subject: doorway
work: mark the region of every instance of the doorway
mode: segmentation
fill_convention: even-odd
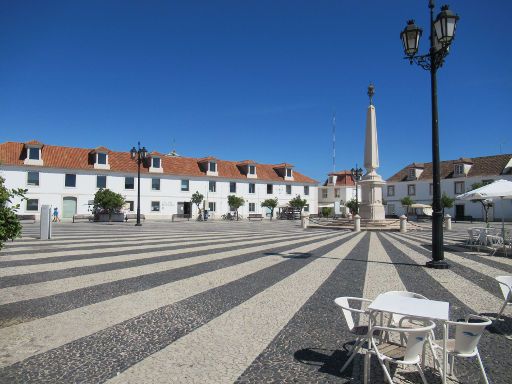
[[[73,218],[73,215],[75,215],[77,210],[77,198],[75,197],[64,197],[63,200],[63,204],[62,217],[65,218]]]
[[[190,218],[191,210],[191,202],[178,202],[177,207],[177,213],[180,215],[184,215],[185,217],[189,216]]]
[[[463,205],[455,205],[455,218],[458,219],[463,219],[465,215],[465,209],[464,211],[465,206]]]

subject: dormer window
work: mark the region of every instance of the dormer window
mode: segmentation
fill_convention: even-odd
[[[333,176],[329,176],[328,179],[328,184],[333,184]]]
[[[31,160],[40,160],[40,148],[36,148],[32,147],[30,148],[28,148],[28,158]]]
[[[255,175],[256,173],[256,169],[255,165],[249,165],[248,168],[248,174],[251,175]]]
[[[460,163],[461,164],[455,164],[455,167],[454,172],[456,175],[460,175],[464,174],[464,164]]]
[[[43,144],[33,139],[32,141],[25,143],[26,157],[25,155],[24,164],[29,165],[36,165],[41,166],[43,165],[42,154],[42,150]]]
[[[152,173],[163,173],[163,170],[161,156],[165,156],[164,155],[156,151],[154,151],[149,154],[150,156],[147,161],[148,161],[149,165],[149,172]]]
[[[287,168],[286,171],[286,177],[287,177],[291,178],[292,176],[292,170],[291,168]]]
[[[161,159],[158,157],[152,157],[152,167],[155,168],[161,168]]]
[[[416,179],[416,169],[414,168],[410,168],[408,174],[408,178],[411,179]]]
[[[217,158],[210,156],[198,160],[198,164],[202,172],[205,172],[207,176],[218,176]]]
[[[110,169],[109,160],[109,149],[104,147],[97,147],[97,148],[91,151],[89,156],[92,157],[92,160],[94,164],[94,168],[97,169]]]
[[[106,165],[107,163],[107,154],[105,153],[97,153],[96,156],[96,163],[100,165]]]
[[[210,161],[208,165],[208,171],[211,172],[216,173],[217,171],[217,165],[215,161]]]

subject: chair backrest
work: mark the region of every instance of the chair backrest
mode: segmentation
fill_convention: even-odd
[[[512,294],[509,298],[509,294],[511,294],[512,284],[512,276],[497,276],[496,279],[499,283],[504,299],[506,300],[507,298],[512,299]]]
[[[350,308],[348,297],[339,297],[335,299],[335,303],[341,307],[344,316],[348,327],[350,331],[352,331],[355,325],[353,317],[351,311],[345,308]]]
[[[455,343],[454,352],[461,354],[473,355],[476,351],[477,346],[485,328],[492,323],[491,320],[480,316],[471,316],[480,321],[476,323],[470,323],[466,321],[462,322],[450,322],[450,324],[455,326]]]
[[[393,295],[411,298],[424,299],[425,299],[429,300],[424,296],[420,294],[412,292],[406,291],[389,291],[384,293],[384,295]],[[401,319],[405,317],[404,315],[394,314],[392,314],[392,318],[394,323],[398,326]]]
[[[409,330],[403,333],[405,334],[407,342],[406,344],[406,348],[403,359],[404,363],[417,361],[423,350],[423,346],[429,335],[435,327],[435,325],[432,321],[429,326]]]

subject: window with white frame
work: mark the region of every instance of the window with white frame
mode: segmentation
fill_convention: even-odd
[[[37,199],[27,199],[26,202],[26,210],[29,211],[37,211],[39,210],[38,205],[39,200]]]
[[[28,171],[27,174],[27,184],[33,186],[39,186],[39,172],[35,171]]]
[[[255,203],[249,203],[249,212],[255,212]]]
[[[464,193],[464,182],[455,182],[454,185],[454,190],[455,194],[460,194]]]
[[[215,212],[216,210],[216,203],[214,202],[210,202],[208,203],[209,211],[211,212]]]
[[[329,176],[328,178],[328,182],[329,184],[333,184],[333,176]]]
[[[76,174],[65,174],[65,187],[76,187]]]
[[[216,182],[214,181],[209,181],[209,192],[216,192]]]
[[[273,192],[273,184],[267,184],[267,194],[272,194]]]
[[[415,179],[416,177],[416,169],[414,168],[410,168],[408,172],[408,177],[411,179]]]
[[[160,178],[152,178],[152,190],[160,190]]]
[[[304,195],[309,195],[309,186],[304,186]]]
[[[100,189],[105,188],[106,188],[106,175],[97,175],[97,184],[96,188]]]
[[[413,184],[411,184],[407,186],[408,190],[408,195],[411,196],[415,195],[416,190],[416,186]]]
[[[286,185],[286,194],[291,194],[292,192],[292,186],[290,185]]]
[[[96,160],[97,164],[106,165],[107,163],[107,154],[105,153],[97,153],[96,156]]]
[[[390,185],[391,186],[387,186],[387,196],[395,196],[395,187]]]
[[[189,191],[189,180],[181,180],[181,191]]]
[[[256,169],[255,165],[249,165],[248,168],[248,173],[251,175],[255,175],[256,173]]]
[[[160,210],[160,201],[151,201],[151,211],[154,212],[159,212]]]
[[[161,168],[161,161],[160,157],[153,157],[151,158],[152,164],[152,168]]]
[[[28,158],[31,160],[40,160],[40,148],[39,148],[32,147],[28,148]]]
[[[455,164],[454,172],[456,175],[460,175],[464,174],[464,164],[460,163],[461,164]]]
[[[327,199],[328,195],[328,191],[326,187],[325,189],[322,189],[322,197],[323,199]]]
[[[340,198],[341,194],[340,196],[340,190],[339,188],[335,188],[334,190],[335,198]]]
[[[217,166],[216,162],[212,161],[210,161],[209,164],[209,168],[208,168],[210,172],[217,172]]]
[[[133,190],[134,188],[134,177],[125,177],[125,189],[128,190]]]
[[[288,168],[286,168],[286,177],[292,177],[292,169]]]
[[[230,193],[236,193],[237,189],[237,185],[236,184],[238,183],[234,182],[230,182]]]
[[[255,184],[253,183],[249,183],[249,193],[254,194],[255,192]]]

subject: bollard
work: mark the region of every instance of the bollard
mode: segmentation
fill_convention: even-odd
[[[306,216],[302,218],[302,227],[303,229],[307,229],[309,221],[309,216]]]
[[[399,219],[400,219],[400,232],[403,233],[407,232],[407,217],[405,215],[401,215]]]
[[[447,214],[445,216],[445,228],[447,231],[451,231],[452,229],[451,215]]]
[[[360,232],[360,216],[356,214],[354,217],[354,232]]]
[[[49,205],[43,205],[41,206],[40,217],[40,239],[43,240],[47,240],[51,239],[51,224],[52,226],[51,217],[51,206]]]

